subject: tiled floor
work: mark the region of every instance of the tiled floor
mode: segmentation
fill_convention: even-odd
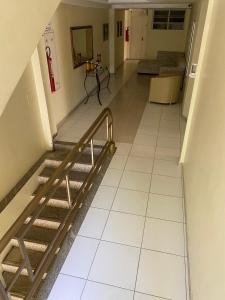
[[[112,109],[113,113],[118,115],[116,122],[118,127],[121,128],[121,121],[120,114],[125,107],[130,107],[127,104],[127,97],[124,97],[124,93],[126,93],[132,88],[133,90],[132,97],[137,96],[134,99],[132,107],[132,112],[137,114],[136,120],[132,126],[132,138],[135,134],[136,128],[141,117],[145,105],[148,89],[148,87],[145,83],[146,79],[139,79],[135,77],[136,75],[137,61],[133,60],[127,62],[117,71],[116,75],[111,77],[110,86],[111,93],[106,89],[101,90],[101,95],[102,107],[98,103],[97,96],[91,97],[86,105],[82,103],[74,110],[64,122],[62,126],[58,129],[58,133],[55,139],[59,141],[77,142],[94,121],[104,108],[108,106]],[[125,127],[120,133],[121,138],[126,141],[130,139],[128,134],[125,138],[123,133],[126,129]],[[142,101],[137,101],[139,95],[143,96],[143,93],[147,94],[145,98],[141,97]],[[99,140],[102,138],[102,134],[100,134]],[[127,117],[133,113],[129,113]],[[118,103],[120,107],[118,108]]]
[[[96,96],[90,98],[87,104],[81,103],[69,116],[64,122],[62,126],[58,129],[58,133],[55,140],[60,141],[64,141],[77,142],[94,121],[103,109],[108,106],[112,111],[114,119],[114,137],[117,141],[125,143],[133,143],[148,97],[149,87],[149,77],[144,75],[138,76],[136,71],[137,63],[136,61],[129,61],[124,64],[124,67],[119,68],[115,76],[113,76],[110,82],[110,87],[111,93],[104,89],[101,92],[101,99],[103,104],[101,107],[99,104]],[[105,139],[105,128],[103,128],[95,135],[95,141],[100,141]],[[137,136],[137,143],[139,138],[145,146],[144,138],[141,134]],[[152,142],[154,146],[155,138],[149,137],[147,145]]]
[[[181,137],[180,124],[180,105],[164,106],[147,103],[135,138],[133,143],[117,143],[118,149],[106,173],[99,189],[88,212],[84,222],[57,279],[48,300],[75,300],[79,299],[87,300],[188,300],[188,293],[186,277],[185,227],[184,216],[182,182],[182,172],[178,164]]]

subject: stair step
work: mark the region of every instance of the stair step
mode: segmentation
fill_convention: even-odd
[[[82,184],[86,178],[87,177],[87,173],[86,172],[78,171],[70,171],[69,174],[70,186],[74,188],[80,188]],[[39,182],[44,183],[49,179],[55,170],[54,168],[50,167],[45,167],[42,171],[39,176]],[[61,186],[65,186],[66,182],[64,179]]]
[[[42,227],[33,225],[27,233],[24,239],[26,247],[29,249],[30,249],[38,251],[45,251],[48,245],[53,239],[55,236],[57,232],[57,230],[55,229]],[[16,238],[12,240],[13,247],[14,246],[18,246],[18,242],[17,242]]]
[[[64,220],[69,211],[68,210],[67,208],[56,207],[46,206],[42,211],[35,222],[34,225],[42,227],[52,228],[53,229],[57,229]]]
[[[32,284],[28,277],[29,276],[21,275],[20,275],[13,288],[11,289],[10,294],[12,297],[12,299],[25,299],[25,298],[32,286]],[[15,275],[13,273],[7,272],[3,272],[3,277],[5,281],[6,285],[6,287],[8,287],[12,281]],[[32,298],[32,299],[36,299],[37,298],[38,290],[37,288],[37,290]]]
[[[68,201],[67,192],[66,187],[62,187],[64,186],[60,187],[59,187],[51,198],[48,202],[48,206],[65,208],[69,208]],[[72,188],[70,190],[72,200],[73,199],[75,199],[78,193],[78,189]],[[37,195],[43,187],[43,184],[40,184],[34,192],[32,196],[33,197]],[[45,198],[43,198],[41,202],[43,202]]]
[[[76,144],[76,143],[60,141],[54,141],[54,146],[55,150],[71,150]],[[96,154],[101,152],[99,151],[101,151],[103,147],[100,145],[94,145],[94,151]],[[84,153],[90,154],[90,147],[86,147],[86,149],[84,149]]]
[[[69,151],[55,151],[47,154],[45,161],[45,165],[50,167],[54,167],[57,168],[65,158],[68,155]],[[89,153],[82,153],[81,157],[78,160],[75,164],[72,169],[73,170],[88,172],[89,172],[92,166],[91,163],[91,154]],[[94,159],[97,159],[99,153],[94,153]]]
[[[15,273],[21,264],[22,264],[23,260],[21,253],[19,248],[14,246],[11,249],[3,261],[2,265],[3,269],[3,271],[7,271],[10,272]],[[30,261],[33,271],[35,271],[44,254],[43,252],[31,250],[32,249],[27,249],[28,256],[30,260]],[[23,275],[27,275],[27,274],[26,270],[23,270]]]

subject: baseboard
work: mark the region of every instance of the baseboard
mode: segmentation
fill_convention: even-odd
[[[32,174],[27,173],[15,187],[12,194],[12,192],[11,191],[10,197],[11,197],[8,201],[7,206],[5,206],[3,211],[1,211],[0,226],[0,239],[2,238],[11,227],[26,208],[32,200],[31,196],[34,191],[37,187],[39,185],[38,176],[44,167],[44,165],[43,160],[41,164],[42,165],[36,166],[36,167]],[[14,196],[13,198],[13,194],[15,194]],[[22,186],[20,185],[23,184]]]
[[[30,179],[37,171],[44,161],[46,156],[47,151],[46,153],[43,154],[38,160],[25,174],[16,184],[7,194],[0,202],[0,214],[5,209],[16,196],[24,187],[26,184]]]

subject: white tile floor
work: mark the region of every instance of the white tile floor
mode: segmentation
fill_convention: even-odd
[[[178,159],[180,152],[180,138],[181,140],[179,105],[163,106],[147,103],[135,140],[133,144],[117,144],[118,148],[116,153],[94,199],[91,207],[50,294],[49,300],[63,299],[68,300],[164,300],[188,300],[188,294],[186,276],[185,228],[183,206],[182,176],[181,169],[178,165]]]

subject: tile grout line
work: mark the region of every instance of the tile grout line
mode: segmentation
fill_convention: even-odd
[[[183,198],[183,196],[174,195],[170,194],[161,194],[154,192],[155,193],[150,192],[150,194],[159,195],[171,197],[178,198]],[[126,190],[141,192],[147,193],[149,192],[145,192],[142,190],[137,190],[129,188],[121,188],[124,189],[128,189]],[[112,187],[116,188],[116,186],[105,185],[104,183],[104,186]],[[147,174],[150,175],[150,174],[151,173]],[[157,176],[159,176],[158,174]]]
[[[118,191],[119,187],[123,174],[123,173],[125,169],[125,165],[121,175],[118,185],[116,189],[116,192],[113,199],[110,209],[108,213],[108,216],[105,223],[104,227],[102,231],[101,236],[99,240],[98,245],[96,249],[95,254],[90,267],[85,284],[83,288],[82,292],[80,296],[80,299],[82,299],[85,288],[87,284],[87,280],[88,281],[91,270],[96,257],[100,244],[102,240],[102,237],[104,233],[106,226],[108,222],[111,210],[116,196]],[[126,161],[127,162],[131,148],[130,148],[128,152],[127,158]],[[126,166],[126,163],[125,164]]]
[[[147,213],[149,205],[149,197],[148,195],[148,200],[147,204],[145,217],[144,226],[142,234],[141,248],[140,249],[138,262],[137,269],[136,277],[135,282],[134,290],[135,291],[136,291],[137,285],[138,276],[140,264],[141,256],[142,251],[143,247],[142,248],[143,244],[145,231],[147,218]],[[160,119],[158,128],[157,133],[156,145],[154,154],[154,158],[152,166],[152,173],[154,168],[154,163],[156,151],[158,140],[158,133],[161,119],[162,115],[162,110],[160,113]],[[149,193],[150,195],[152,179],[152,174],[151,176],[149,188]],[[135,294],[135,292],[134,292],[133,299],[134,300]],[[146,107],[148,106],[148,103],[147,102]]]
[[[152,175],[164,177],[179,179],[182,179],[182,176],[178,177],[165,175],[161,174],[152,173],[153,171],[153,169],[151,173],[149,172],[145,172],[132,170],[124,169],[112,168],[108,168],[108,169],[120,171],[126,171],[136,173],[146,174],[149,175],[149,174]],[[153,159],[153,161],[154,161],[159,159]],[[137,191],[141,191],[143,190],[139,190]]]
[[[149,174],[154,175],[167,177],[172,178],[178,178],[176,179],[182,178],[182,174],[181,176],[174,176],[162,174],[156,173],[152,173],[153,171],[152,169],[152,172],[147,172],[131,169],[126,169],[125,167],[125,171],[133,172],[138,173],[145,174]],[[175,161],[164,160],[160,159],[153,159],[152,157],[153,163],[156,161],[162,161],[171,162],[175,163]],[[121,169],[117,168],[113,167],[115,168],[109,167],[109,169],[117,170],[121,171]],[[143,158],[146,159],[148,158]]]
[[[134,190],[129,188],[119,188],[122,189],[131,191],[135,191],[144,193],[148,194],[157,195],[165,196],[169,197],[182,199],[183,197],[184,196],[179,196],[168,194],[164,194],[154,193],[150,192],[150,193],[138,190]],[[105,185],[106,184],[102,185],[101,186],[116,188],[115,186]]]
[[[102,285],[113,287],[119,289],[132,292],[133,294],[134,290],[128,289],[129,288],[119,287],[112,284],[103,283],[98,281],[92,280],[88,280],[89,282],[96,283]],[[161,297],[151,294],[149,294],[142,292],[138,292],[138,293],[143,295],[156,297],[162,300],[172,300],[174,299]],[[70,275],[68,274],[61,273],[61,275],[70,277],[78,279],[85,280],[85,278],[77,276]]]
[[[150,148],[154,148],[154,155],[148,156],[135,154],[135,153],[130,155],[131,158],[136,158],[150,160],[155,160],[153,159],[160,161],[164,161],[169,163],[170,162],[172,163],[177,162],[178,158],[176,157],[170,158],[170,159],[162,157],[156,157],[155,154],[156,150],[159,148],[174,150],[180,150],[180,148],[161,147],[158,147],[156,143],[155,147],[154,145],[145,145],[137,143],[136,144],[132,144],[132,149],[133,147],[134,146]],[[123,154],[116,154],[116,156],[126,156]],[[118,168],[112,167],[109,168],[116,169]],[[145,173],[147,172],[141,171],[139,172],[143,172]],[[173,176],[168,176],[171,177],[175,177]],[[167,176],[166,174],[165,176]]]
[[[86,236],[78,234],[77,236],[88,239],[99,241],[102,242],[100,241],[106,242],[110,244],[122,245],[123,246],[139,249],[141,249],[154,252],[161,253],[169,255],[172,255],[177,257],[181,257],[181,258],[185,257],[184,255],[176,254],[171,252],[167,252],[159,250],[148,248],[146,248],[142,247],[142,248],[138,246],[125,244],[121,242],[117,242],[103,239],[100,239],[93,237]]]
[[[167,219],[165,219],[157,217],[150,216],[146,216],[147,218],[156,220],[160,220],[163,221],[176,223],[181,224],[185,224],[185,222],[183,221],[179,221]],[[135,216],[140,217],[145,217],[145,216],[146,215],[137,214],[130,212],[120,210],[112,209],[110,210],[113,212],[115,212],[123,214]],[[101,210],[106,211],[111,211],[108,209],[95,206],[90,206],[90,208],[92,208]],[[150,193],[145,193],[148,195],[148,200],[150,196]]]
[[[128,247],[137,249],[141,249],[154,252],[161,253],[169,255],[171,255],[183,258],[183,257],[187,257],[183,255],[170,252],[167,252],[159,250],[148,248],[141,247],[143,248],[134,245],[130,245],[119,242],[115,242],[107,240],[105,240],[101,239],[101,240],[97,238],[84,235],[80,234],[76,235],[83,238],[84,238],[93,240],[102,242],[106,242],[106,243],[119,245]]]
[[[104,209],[108,211],[108,216],[103,229],[100,240],[95,239],[99,241],[98,246],[95,252],[95,256],[94,257],[87,277],[85,280],[85,284],[82,291],[80,298],[80,300],[82,296],[88,281],[92,282],[94,280],[88,280],[88,277],[90,273],[99,248],[101,241],[103,241],[114,244],[119,244],[131,247],[134,247],[134,246],[103,240],[102,237],[109,219],[110,214],[112,211],[116,211],[117,210],[113,210],[113,206],[115,201],[116,196],[120,187],[120,183],[124,173],[126,171],[126,167],[128,159],[132,156],[131,152],[133,147],[134,143],[133,143],[128,153],[125,165],[122,171],[121,177],[118,184],[116,188],[116,192],[113,198],[112,204],[110,210]],[[136,171],[131,170],[131,171],[136,172],[148,174],[151,174],[149,189],[148,195],[148,199],[147,203],[145,216],[141,217],[145,217],[144,228],[143,227],[142,240],[141,247],[135,247],[141,249],[140,250],[139,259],[138,264],[134,292],[133,297],[135,296],[135,292],[138,272],[141,254],[141,250],[143,249],[153,251],[165,253],[166,254],[175,255],[177,254],[168,253],[161,251],[154,250],[150,249],[146,249],[142,247],[144,236],[145,226],[147,218],[148,220],[147,211],[150,203],[150,199],[149,198],[151,194],[155,194],[150,192],[151,188],[152,180],[152,173],[148,173]],[[156,145],[153,158],[150,158],[153,160],[152,169],[153,170],[155,162],[157,159],[155,155],[156,155],[157,143]],[[157,142],[160,135],[159,136],[160,123],[162,118],[163,112],[163,110],[161,110],[160,115],[160,120],[157,135]],[[164,195],[167,196],[184,199],[181,197],[170,195]],[[137,191],[137,190],[128,189],[126,188],[121,188],[126,190]],[[116,212],[131,214],[132,216],[132,213],[122,212],[118,211]],[[175,160],[171,160],[159,159],[160,160],[170,161],[174,161]],[[173,176],[159,175],[158,176],[172,177]],[[109,285],[111,284],[107,284],[99,282],[100,283],[104,285]],[[164,298],[160,297],[160,299],[167,299],[169,298]],[[115,286],[115,287],[123,289],[125,288],[123,288]],[[169,221],[171,220],[167,220],[161,219],[165,221]],[[184,255],[184,263],[186,257]],[[142,192],[147,194],[147,193],[143,191],[139,191]],[[147,159],[149,159],[146,157],[141,157]],[[98,209],[102,209],[104,208],[100,208],[96,207]],[[157,218],[151,218],[154,219],[159,219]],[[170,221],[172,222],[176,222],[177,221]],[[148,104],[147,102],[146,106],[146,108]],[[183,204],[182,206],[182,211],[183,209]],[[182,222],[177,222],[179,223],[184,223]],[[88,238],[92,238],[90,237],[85,237]],[[163,148],[167,148],[169,147],[165,147]],[[113,168],[111,169],[115,169],[117,168]],[[174,177],[172,178],[176,178],[178,177]],[[103,186],[107,186],[109,185],[105,185]],[[173,149],[175,148],[170,148]],[[153,174],[156,175],[158,174]],[[181,255],[176,255],[179,256]],[[144,294],[146,293],[141,293]],[[150,294],[145,294],[148,295]]]

